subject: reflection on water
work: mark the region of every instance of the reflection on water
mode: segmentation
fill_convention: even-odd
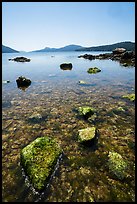
[[[102,201],[110,202],[115,201],[135,201],[135,103],[122,98],[123,94],[134,93],[135,87],[135,68],[124,69],[116,62],[108,60],[99,61],[99,60],[90,61],[78,58],[79,52],[64,53],[26,53],[26,57],[31,58],[30,62],[26,64],[22,64],[9,61],[7,59],[15,57],[20,54],[3,54],[3,80],[10,80],[11,83],[3,84],[2,87],[2,166],[2,192],[3,202],[32,202],[36,201],[51,202],[92,202],[93,200],[97,202]],[[38,137],[46,136],[45,135],[55,138],[58,142],[63,150],[63,155],[59,162],[58,167],[50,180],[48,188],[41,194],[36,193],[23,173],[20,164],[20,150]],[[85,147],[78,142],[78,130],[92,126],[92,122],[90,122],[78,117],[76,110],[79,106],[85,106],[87,105],[96,109],[97,116],[95,121],[95,125],[99,132],[99,136],[95,150],[89,147]],[[124,180],[120,180],[112,175],[107,166],[109,151],[114,151],[120,154],[128,164],[128,168]],[[17,88],[16,79],[21,75],[31,79],[31,85],[24,92]],[[38,113],[45,119],[35,123],[29,123],[28,118],[34,113]],[[70,72],[60,70],[60,64],[66,61],[73,63],[73,68]],[[88,75],[87,69],[95,66],[99,67],[102,71],[96,75]],[[79,80],[87,81],[88,85],[80,85]]]

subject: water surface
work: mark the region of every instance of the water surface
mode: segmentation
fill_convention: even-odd
[[[135,140],[135,103],[122,98],[122,95],[135,92],[135,67],[123,67],[117,62],[109,60],[94,60],[90,61],[82,58],[78,58],[79,55],[89,53],[94,54],[98,54],[103,52],[50,52],[48,53],[24,53],[2,54],[2,80],[10,80],[11,82],[7,84],[2,84],[2,167],[2,196],[4,202],[32,202],[36,201],[51,202],[79,202],[104,201],[108,202],[117,201],[135,201],[135,154],[134,150]],[[48,187],[43,194],[37,194],[31,186],[23,172],[20,163],[20,150],[36,138],[46,135],[55,138],[63,150],[63,155],[60,161],[57,169],[50,182]],[[119,153],[128,163],[128,168],[127,177],[122,181],[116,178],[109,172],[107,164],[109,151],[114,151]],[[87,148],[79,144],[77,137],[79,128],[80,129],[92,126],[95,125],[99,131],[99,138],[95,148]],[[85,105],[95,107],[97,117],[94,124],[88,122],[78,117],[76,110],[78,107]],[[20,76],[32,79],[32,84],[25,92],[17,88],[16,79]],[[39,123],[33,124],[27,120],[33,113],[39,113],[43,116],[44,120]],[[31,59],[31,62],[22,63],[7,60],[18,56],[23,56]],[[71,62],[74,69],[65,71],[60,69],[60,64],[64,62]],[[95,66],[100,68],[101,72],[92,75],[87,73],[87,69]],[[79,80],[84,80],[89,84],[85,86],[79,85]],[[119,107],[123,107],[124,111],[120,112],[113,111]]]

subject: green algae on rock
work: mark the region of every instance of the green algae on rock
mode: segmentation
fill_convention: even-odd
[[[125,177],[126,173],[125,175],[125,171],[127,168],[127,164],[119,153],[115,152],[109,152],[108,158],[109,157],[108,161],[108,165],[110,172],[114,175],[119,179],[121,180]]]
[[[94,68],[90,68],[86,71],[90,74],[94,74],[102,71],[98,68],[96,67],[92,67]]]
[[[93,127],[89,127],[84,129],[78,130],[79,134],[78,133],[78,138],[79,142],[83,142],[81,143],[90,141],[96,137],[96,129],[93,125]]]
[[[59,157],[62,152],[61,148],[59,146],[56,142],[56,141],[50,138],[45,136],[46,137],[42,137],[38,138],[25,147],[21,150],[21,163],[24,168],[25,173],[27,174],[34,188],[39,191],[43,190],[49,179],[52,173],[54,172],[55,166]]]
[[[130,100],[131,101],[135,101],[135,94],[134,93],[132,94],[123,95],[122,98],[126,98]]]
[[[78,110],[79,115],[80,115],[87,119],[88,118],[92,116],[94,114],[95,110],[94,108],[87,106],[81,106],[83,107],[79,107]]]

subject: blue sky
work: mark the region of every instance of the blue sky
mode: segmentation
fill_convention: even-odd
[[[135,2],[2,2],[2,44],[13,48],[14,49],[28,51],[34,50],[41,49],[45,47],[62,47],[71,44],[75,44],[87,47],[108,44],[112,44],[117,42],[126,41],[130,41],[135,42]]]

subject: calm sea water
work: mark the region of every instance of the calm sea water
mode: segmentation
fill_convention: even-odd
[[[18,201],[27,202],[38,201],[51,202],[57,201],[82,202],[87,201],[91,202],[92,198],[96,201],[134,201],[135,194],[134,190],[135,186],[134,177],[134,140],[134,128],[135,124],[134,115],[134,103],[122,98],[122,95],[135,92],[135,67],[122,67],[119,62],[108,60],[94,60],[90,61],[82,58],[78,58],[79,55],[86,54],[99,54],[103,52],[49,52],[47,53],[26,53],[2,54],[2,80],[11,80],[8,84],[2,84],[2,103],[3,107],[2,112],[3,129],[2,138],[2,190],[4,202],[14,202]],[[60,162],[58,169],[51,182],[47,191],[41,195],[37,194],[30,185],[29,182],[23,174],[20,162],[20,150],[36,138],[45,135],[56,138],[62,148],[65,155]],[[96,125],[100,132],[100,136],[96,150],[92,151],[79,145],[77,138],[77,133],[79,129],[91,126],[88,122],[78,118],[75,109],[83,105],[88,105],[94,107],[97,111],[97,118]],[[115,178],[108,172],[107,161],[108,152],[113,150],[120,153],[129,164],[128,177],[124,181],[120,181]],[[31,79],[32,83],[30,87],[24,91],[17,88],[16,79],[20,76],[24,76]],[[34,113],[40,113],[45,119],[45,121],[37,124],[30,124],[27,119]],[[31,59],[31,62],[22,63],[7,60],[18,56],[23,56]],[[60,69],[60,64],[64,62],[71,62],[73,66],[72,70],[68,70],[64,71]],[[94,74],[88,74],[87,69],[95,66],[101,69],[101,72]],[[114,114],[113,110],[120,106],[126,111],[119,114]],[[83,86],[78,84],[79,80],[85,80],[89,85]]]

